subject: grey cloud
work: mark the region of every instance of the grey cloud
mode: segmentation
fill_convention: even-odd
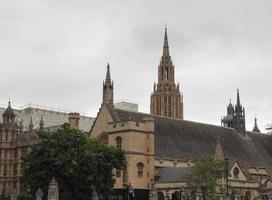
[[[82,0],[35,1],[3,0],[0,7],[0,65],[1,71],[0,88],[1,92],[0,103],[6,103],[9,95],[16,106],[25,105],[29,101],[39,104],[67,108],[95,115],[100,105],[102,92],[102,82],[105,77],[106,62],[110,62],[115,86],[115,99],[128,99],[139,102],[141,111],[149,112],[149,99],[153,84],[157,77],[157,67],[161,55],[164,25],[167,24],[169,37],[170,50],[176,69],[176,79],[181,85],[184,92],[185,108],[185,115],[187,119],[211,123],[219,124],[221,116],[225,114],[226,106],[230,98],[235,99],[235,92],[238,86],[241,90],[242,103],[246,108],[247,125],[248,129],[252,129],[254,115],[257,114],[262,130],[266,123],[272,122],[271,103],[272,96],[269,90],[271,84],[272,22],[272,2],[268,0],[255,1],[251,0],[231,0],[225,1],[207,0],[185,1],[175,0],[171,1],[157,0],[146,1],[142,0],[128,1],[123,0],[107,1]]]

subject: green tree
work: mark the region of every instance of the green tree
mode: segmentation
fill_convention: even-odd
[[[98,142],[97,140],[91,139],[83,133],[70,128],[69,124],[64,124],[62,129],[57,130],[53,133],[39,133],[40,141],[38,144],[33,145],[30,153],[23,158],[25,165],[23,180],[31,195],[34,196],[35,192],[40,188],[44,191],[44,199],[47,199],[47,195],[48,185],[53,176],[55,177],[59,185],[60,200],[80,200],[89,199],[94,189],[102,197],[107,198],[111,191],[115,181],[113,178],[112,173],[113,168],[120,169],[124,169],[126,162],[125,155],[123,151],[114,147],[105,145]],[[80,139],[78,144],[76,138],[76,134],[80,134]]]
[[[218,189],[222,189],[220,184],[217,182],[218,176],[222,176],[222,175],[224,171],[224,161],[221,161],[215,160],[210,156],[206,156],[208,157],[204,157],[197,162],[196,163],[192,168],[192,170],[188,177],[188,186],[191,192],[195,193],[198,189],[201,189],[205,197],[205,199],[214,200],[216,199],[216,193]]]

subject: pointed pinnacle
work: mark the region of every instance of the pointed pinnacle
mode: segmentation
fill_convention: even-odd
[[[165,26],[164,44],[163,47],[163,56],[170,56],[169,50],[168,39],[167,33],[167,29]]]
[[[240,100],[239,89],[237,89],[237,106],[240,106]]]
[[[110,66],[108,62],[107,67],[106,78],[105,83],[106,85],[110,85],[111,83],[110,69]]]

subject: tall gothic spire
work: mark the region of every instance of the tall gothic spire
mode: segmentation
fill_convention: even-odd
[[[239,89],[237,89],[237,106],[240,106],[240,98]]]
[[[174,118],[183,119],[183,103],[182,94],[179,90],[179,85],[176,85],[175,80],[175,68],[172,62],[169,50],[167,29],[166,27],[164,33],[163,50],[162,54],[158,68],[158,84],[153,86],[153,91],[151,95],[150,109],[150,113],[154,115],[158,115],[170,117]]]
[[[224,160],[224,155],[222,146],[220,141],[220,137],[218,134],[217,139],[215,150],[214,159],[217,160]]]
[[[255,116],[254,122],[255,120],[253,131],[254,132],[260,133],[260,130],[259,130],[257,122],[257,118]]]
[[[104,82],[103,80],[103,102],[101,103],[108,104],[113,104],[113,82],[111,81],[110,70],[110,66],[108,62],[107,67],[106,78]]]
[[[110,67],[109,62],[107,65],[107,69],[105,83],[107,85],[111,85],[111,78],[110,71]]]
[[[169,47],[168,43],[167,28],[165,27],[164,41],[163,50],[163,56],[170,56]]]

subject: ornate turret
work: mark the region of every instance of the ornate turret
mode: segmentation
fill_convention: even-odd
[[[183,119],[183,97],[179,89],[179,83],[176,87],[175,81],[175,77],[174,73],[175,69],[171,59],[169,48],[167,30],[165,27],[163,50],[159,66],[158,67],[158,80],[157,87],[154,83],[152,95],[151,93],[150,113],[154,115],[159,115],[171,117],[176,118]]]
[[[3,123],[14,123],[15,121],[15,117],[16,115],[14,113],[13,109],[12,109],[10,101],[8,103],[8,107],[3,114]]]
[[[227,109],[227,114],[230,115],[234,115],[234,108],[231,102],[231,99]]]
[[[257,118],[255,116],[254,122],[255,120],[253,131],[254,132],[260,133],[260,130],[259,130],[257,122]]]
[[[108,63],[107,67],[106,78],[104,82],[103,80],[103,103],[106,104],[113,104],[113,82],[111,81],[110,70],[110,66]]]
[[[239,89],[237,89],[237,98],[235,108],[234,107],[231,103],[231,101],[227,108],[227,115],[221,120],[221,124],[226,127],[228,127],[236,129],[238,132],[243,133],[246,131],[245,122],[245,110],[241,103]]]
[[[71,128],[78,129],[79,129],[80,114],[78,113],[69,113],[69,119],[68,117],[69,123]]]

